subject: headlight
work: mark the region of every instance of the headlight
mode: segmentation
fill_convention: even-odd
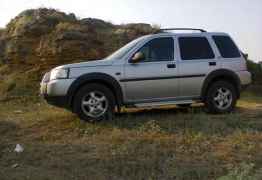
[[[45,74],[42,79],[42,82],[45,83],[49,82],[50,78],[50,72],[49,72],[45,73]]]
[[[67,79],[69,75],[69,69],[64,69],[60,68],[62,69],[55,69],[51,71],[50,80],[61,79]]]

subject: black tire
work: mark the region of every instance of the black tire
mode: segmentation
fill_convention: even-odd
[[[74,99],[73,104],[74,111],[78,116],[81,120],[92,122],[95,122],[103,120],[112,120],[114,116],[115,102],[115,98],[111,90],[106,87],[106,86],[99,84],[91,83],[93,84],[88,84],[80,88],[76,94]],[[89,109],[83,106],[87,106],[88,107],[92,105],[83,105],[83,101],[91,92],[94,92],[100,94],[101,94],[101,96],[105,98],[105,102],[102,103],[106,104],[106,105],[104,109],[105,112],[100,115],[96,116],[98,117],[91,116],[87,114],[87,109]],[[90,97],[89,100],[91,99]]]
[[[233,84],[226,81],[217,81],[212,84],[207,93],[207,96],[205,102],[206,107],[209,113],[228,113],[233,111],[236,105],[237,100],[237,96],[236,89],[233,85]],[[227,99],[228,103],[222,102],[222,104],[226,104],[224,108],[219,108],[221,107],[215,98],[219,96],[219,90],[221,90],[221,89],[225,91],[229,90],[231,94],[227,96],[223,96]],[[219,101],[223,101],[224,100],[219,100]],[[232,100],[229,100],[230,99]],[[223,99],[223,97],[222,98]]]
[[[178,107],[183,108],[188,108],[192,105],[190,104],[177,104]]]

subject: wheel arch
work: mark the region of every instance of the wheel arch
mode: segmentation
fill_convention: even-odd
[[[220,70],[216,70],[208,74],[207,78],[204,81],[201,92],[201,99],[205,101],[206,95],[211,85],[215,82],[221,80],[229,82],[233,84],[236,89],[237,93],[237,98],[240,98],[241,82],[237,74],[234,72],[230,70],[226,69],[218,69]]]
[[[101,84],[105,86],[111,90],[114,95],[116,99],[117,107],[119,108],[122,106],[123,102],[123,94],[122,89],[119,83],[116,79],[109,75],[104,73],[88,73],[83,75],[82,75],[75,80],[70,87],[67,93],[67,94],[69,105],[71,108],[72,110],[72,105],[76,92],[82,87],[87,84],[94,83]]]

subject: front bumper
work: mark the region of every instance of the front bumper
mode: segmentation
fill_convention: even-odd
[[[49,104],[59,107],[70,109],[70,103],[69,98],[67,92],[74,80],[75,79],[58,79],[60,80],[43,81],[41,82],[40,87],[40,94],[48,103]]]
[[[45,94],[49,96],[63,96],[67,95],[67,92],[74,80],[75,79],[61,79],[57,80],[53,80],[46,82],[41,82],[40,87],[40,94],[45,95]]]
[[[67,96],[52,96],[44,95],[43,97],[47,102],[49,104],[54,106],[63,108],[70,109],[70,104]]]

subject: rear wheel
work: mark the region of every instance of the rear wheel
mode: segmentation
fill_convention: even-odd
[[[75,112],[76,112],[80,119],[87,121],[93,122],[94,121],[109,120],[113,119],[115,103],[115,99],[113,94],[108,88],[103,85],[97,84],[88,84],[80,89],[77,93],[74,99],[74,105],[73,103],[74,111]]]
[[[235,107],[237,99],[236,89],[235,88],[231,83],[224,81],[219,81],[212,84],[207,93],[206,101],[205,104],[209,112],[214,113],[227,113],[232,111]]]

